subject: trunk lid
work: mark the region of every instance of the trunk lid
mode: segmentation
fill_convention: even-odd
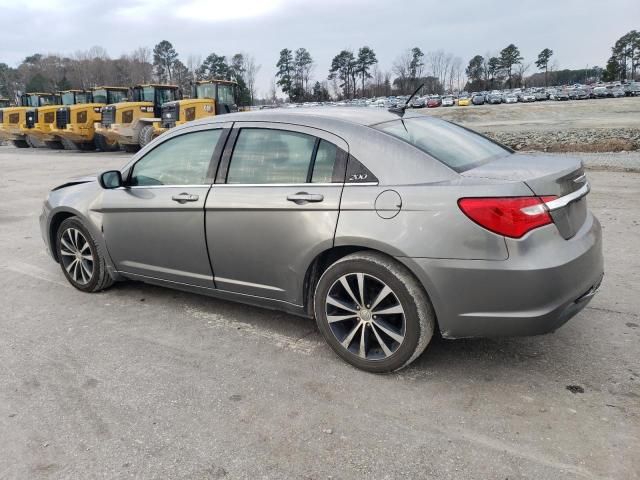
[[[525,183],[536,196],[555,196],[562,200],[551,204],[552,208],[550,213],[561,235],[566,239],[573,237],[584,223],[587,215],[586,196],[588,185],[581,160],[569,157],[552,157],[541,155],[514,154],[498,159],[462,173],[464,177],[479,178],[486,178],[505,181],[517,181]]]

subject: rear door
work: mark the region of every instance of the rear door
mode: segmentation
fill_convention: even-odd
[[[346,142],[340,138],[324,131],[288,124],[271,124],[263,122],[235,122],[214,185],[206,203],[206,236],[217,288],[237,293],[274,299],[302,305],[302,288],[306,269],[316,255],[332,246],[337,223],[348,149]]]
[[[126,187],[112,190],[104,190],[102,205],[104,235],[109,252],[118,270],[127,274],[155,278],[178,283],[214,288],[213,277],[207,251],[204,230],[204,205],[214,177],[217,164],[230,124],[217,124],[214,128],[210,126],[191,129],[181,134],[172,136],[148,152],[130,167]]]

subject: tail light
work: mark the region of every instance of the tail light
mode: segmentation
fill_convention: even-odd
[[[546,196],[542,197],[498,197],[476,198],[463,198],[458,200],[458,204],[463,213],[473,221],[484,228],[498,234],[513,238],[520,238],[532,230],[549,224],[553,222],[545,203],[556,198],[555,196]]]

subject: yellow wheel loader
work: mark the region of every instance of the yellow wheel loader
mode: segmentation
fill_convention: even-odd
[[[12,142],[17,148],[27,148],[31,146],[44,146],[35,144],[26,134],[35,124],[37,116],[36,109],[41,107],[58,104],[60,100],[57,95],[49,93],[27,93],[20,96],[20,106],[7,107],[2,109],[0,119],[0,139],[6,141]]]
[[[65,148],[69,150],[82,150],[89,151],[97,149],[101,151],[114,151],[119,150],[119,144],[115,141],[110,141],[100,135],[96,134],[96,125],[101,121],[101,110],[105,105],[119,103],[127,100],[128,88],[124,87],[115,87],[101,86],[92,89],[87,95],[86,101],[78,101],[73,104],[65,104],[63,94],[63,107],[58,107],[56,113],[55,134]]]
[[[191,98],[168,102],[162,105],[160,122],[145,126],[141,132],[140,145],[144,146],[157,136],[169,129],[187,122],[211,116],[238,111],[237,100],[238,86],[236,82],[224,80],[208,80],[195,82],[192,86]]]
[[[33,112],[27,112],[27,122],[24,131],[28,141],[33,145],[45,144],[44,146],[54,149],[60,149],[65,148],[58,133],[57,120],[58,112],[62,104],[66,107],[78,104],[85,104],[91,101],[91,92],[89,91],[76,89],[57,92],[59,100],[56,104],[37,107]]]
[[[114,103],[102,107],[100,124],[96,125],[95,133],[109,142],[116,142],[128,152],[135,152],[140,149],[140,138],[143,128],[159,122],[161,113],[161,107],[164,103],[176,101],[181,97],[180,89],[173,85],[147,84],[149,85],[138,85],[131,89],[130,97],[131,101]]]

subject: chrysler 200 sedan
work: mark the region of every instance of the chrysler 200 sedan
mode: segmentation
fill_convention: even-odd
[[[521,155],[457,125],[411,112],[402,115],[382,110],[319,108],[230,114],[187,124],[168,131],[136,154],[122,169],[70,181],[51,190],[40,218],[43,240],[69,282],[83,292],[97,292],[120,280],[131,279],[314,317],[329,346],[346,361],[369,372],[389,372],[406,366],[421,354],[437,330],[446,338],[540,334],[556,330],[587,305],[604,275],[600,225],[587,207],[588,182],[581,162],[571,159]]]

